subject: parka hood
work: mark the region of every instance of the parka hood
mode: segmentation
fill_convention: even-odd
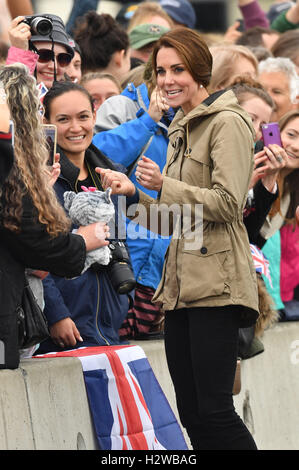
[[[250,116],[248,114],[239,104],[236,96],[232,90],[222,90],[212,94],[199,105],[186,115],[185,116],[181,108],[178,112],[169,128],[169,136],[181,127],[186,127],[187,123],[190,123],[194,118],[205,117],[221,111],[229,111],[234,112],[242,118],[248,127],[254,139],[255,137],[255,133]]]

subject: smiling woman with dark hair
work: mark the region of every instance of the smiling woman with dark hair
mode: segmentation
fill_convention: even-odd
[[[45,297],[45,311],[50,327],[51,339],[42,343],[40,351],[45,352],[61,349],[68,349],[83,346],[92,346],[120,344],[118,330],[127,314],[129,305],[129,298],[127,294],[119,294],[113,287],[110,275],[109,267],[95,263],[80,276],[75,279],[62,279],[54,275],[49,275],[44,281]],[[44,97],[45,121],[49,124],[54,124],[57,128],[57,140],[60,156],[61,172],[54,187],[62,206],[64,206],[64,195],[66,191],[80,192],[85,187],[95,187],[102,191],[101,182],[99,176],[95,171],[95,167],[99,167],[115,169],[113,163],[92,144],[93,131],[95,122],[95,114],[91,97],[85,88],[75,83],[66,81],[55,84]],[[115,215],[115,223],[119,219]]]

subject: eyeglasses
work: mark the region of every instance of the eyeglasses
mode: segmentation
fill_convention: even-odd
[[[38,56],[39,54],[38,62],[42,63],[46,63],[55,60],[55,57],[60,67],[65,67],[70,64],[72,58],[71,54],[67,53],[60,53],[55,56],[55,53],[52,50],[48,49],[39,49],[38,51],[37,49]]]

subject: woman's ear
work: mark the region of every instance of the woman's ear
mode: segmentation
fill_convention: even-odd
[[[123,62],[124,58],[124,57],[126,53],[125,49],[121,49],[123,50],[117,51],[113,54],[114,56],[114,62],[118,68],[122,67]]]

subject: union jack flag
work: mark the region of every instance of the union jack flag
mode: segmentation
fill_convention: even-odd
[[[135,345],[125,346],[106,346],[81,348],[63,352],[35,356],[35,358],[56,357],[77,357],[81,361],[90,408],[100,449],[107,450],[189,450],[186,443],[179,425],[142,349]]]
[[[47,87],[45,86],[43,82],[42,82],[37,85],[37,89],[39,90],[39,97],[41,102],[43,102],[43,99],[44,97],[48,91]]]
[[[256,271],[257,272],[263,275],[268,279],[271,286],[272,287],[271,275],[270,274],[269,262],[262,252],[256,245],[250,244],[250,247],[253,260],[255,269]]]

